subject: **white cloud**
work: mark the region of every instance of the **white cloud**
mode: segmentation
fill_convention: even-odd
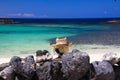
[[[36,15],[32,13],[11,13],[13,14],[8,14],[7,17],[13,17],[26,18],[48,18],[48,15],[47,14],[37,15]]]
[[[21,15],[23,14],[19,13],[14,14],[16,13],[12,14],[8,14],[8,16],[23,16]]]
[[[8,14],[8,17],[35,17],[35,15],[31,13],[14,13],[12,14]]]
[[[35,17],[35,15],[30,13],[25,13],[21,15],[24,17]]]
[[[6,18],[6,16],[0,16],[0,18]]]

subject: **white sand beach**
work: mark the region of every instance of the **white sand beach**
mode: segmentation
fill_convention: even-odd
[[[120,48],[118,47],[108,47],[110,48],[98,49],[88,49],[84,50],[83,48],[83,50],[77,49],[84,52],[87,52],[90,57],[90,62],[97,61],[101,61],[103,57],[104,54],[111,52],[116,53],[118,56],[119,58],[120,54]],[[0,57],[0,65],[2,63],[6,63],[10,61],[10,59],[12,56],[12,55],[8,57],[7,56],[5,57]],[[23,55],[18,55],[18,56],[23,58],[27,56],[32,55],[35,57],[35,54],[27,54]]]

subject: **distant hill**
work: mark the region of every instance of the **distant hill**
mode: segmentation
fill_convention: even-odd
[[[110,21],[102,22],[104,24],[120,24],[120,20],[108,20]]]
[[[0,23],[5,24],[10,23],[10,24],[15,22],[11,19],[4,18],[0,18]]]

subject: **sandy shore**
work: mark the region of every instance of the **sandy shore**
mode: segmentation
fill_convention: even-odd
[[[90,57],[90,62],[97,61],[101,61],[103,57],[104,54],[112,52],[118,54],[116,55],[120,56],[120,46],[112,45],[97,45],[95,44],[91,45],[73,45],[70,49],[71,52],[73,49],[77,49],[83,52],[89,53],[88,54]],[[9,62],[12,56],[14,56],[16,55],[11,55],[11,56],[7,57],[9,56],[0,56],[0,64],[3,63]],[[17,55],[16,56],[18,56],[23,58],[27,56],[32,55],[35,57],[35,53],[31,53],[33,54],[26,54],[22,55],[24,54],[20,55],[21,54]],[[48,51],[51,50],[50,53],[52,53],[52,48],[49,49],[48,47]]]
[[[0,64],[4,63],[8,63],[10,60],[12,56],[11,54],[11,56],[7,57],[8,56],[0,56]],[[35,58],[35,55],[33,54],[26,54],[24,55],[13,55],[14,56],[18,56],[22,58],[25,58],[26,56],[33,55]]]
[[[118,52],[120,52],[120,50],[111,51],[109,50],[104,50],[100,49],[102,50],[93,50],[95,51],[92,50],[88,51],[90,50],[86,51],[89,52],[90,60],[90,62],[97,61],[101,61],[103,59],[103,55],[107,54],[105,53],[110,53],[111,52],[116,53],[119,57],[120,55]]]
[[[100,54],[89,54],[90,58],[90,62],[97,61],[101,61],[104,54],[104,53]],[[0,57],[0,65],[2,63],[6,63],[10,61],[11,57]]]
[[[119,56],[120,56],[120,49],[118,48],[114,49],[94,49],[82,50],[83,52],[87,52],[90,57],[90,62],[97,61],[101,61],[103,57],[103,55],[110,52],[114,52],[115,53]],[[11,57],[13,56],[8,56],[10,57],[0,57],[0,64],[3,63],[9,62]],[[29,55],[31,55],[31,54],[28,54],[24,55],[18,55],[23,58]],[[34,57],[36,56],[32,54],[34,56]]]

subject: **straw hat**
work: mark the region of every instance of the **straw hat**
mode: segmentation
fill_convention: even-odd
[[[56,45],[63,44],[67,44],[67,38],[66,37],[64,38],[56,38]]]
[[[70,44],[67,42],[67,38],[65,37],[63,38],[56,38],[56,43],[50,44],[50,45],[54,47],[55,46],[66,44],[65,45],[67,44],[68,45]]]

